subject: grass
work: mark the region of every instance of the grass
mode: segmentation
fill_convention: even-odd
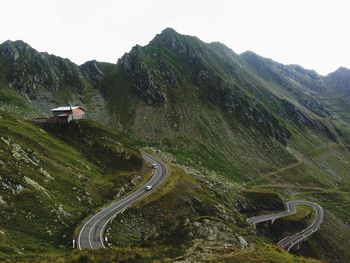
[[[221,218],[223,214],[218,211],[217,205],[229,205],[218,199],[217,195],[213,194],[213,189],[208,188],[200,181],[186,174],[179,166],[169,165],[171,173],[167,181],[159,190],[115,218],[112,224],[108,225],[108,239],[113,245],[112,249],[129,249],[134,252],[143,249],[150,252],[154,260],[167,261],[176,258],[181,258],[180,254],[186,254],[185,258],[197,261],[220,262],[316,262],[318,261],[295,257],[288,253],[280,251],[273,246],[261,241],[250,232],[236,224],[229,221],[225,223],[230,230],[240,234],[253,241],[247,250],[241,250],[233,240],[229,241],[220,240],[206,248],[197,248],[203,249],[202,256],[195,251],[189,253],[196,237],[190,238],[183,222],[202,222],[206,220],[220,224],[225,221]],[[232,219],[240,216],[231,210],[226,210]],[[156,247],[158,248],[157,253],[152,250]],[[144,256],[144,260],[152,261]]]
[[[10,112],[14,112],[18,114],[25,115],[30,115],[34,113],[34,111],[26,100],[14,90],[1,83],[1,80],[0,83],[0,110],[4,111],[5,110]]]
[[[321,143],[317,145],[313,145],[299,155],[300,165],[265,176],[253,182],[251,188],[257,191],[272,191],[280,194],[284,200],[302,199],[315,201],[322,206],[326,214],[324,222],[318,232],[313,235],[309,241],[303,243],[300,251],[293,251],[298,255],[304,255],[328,261],[343,261],[349,256],[346,251],[342,249],[350,232],[347,226],[350,217],[348,212],[349,204],[349,196],[347,192],[349,184],[347,172],[349,168],[348,165],[349,152],[344,148],[342,144],[327,144]],[[284,219],[276,220],[271,230],[263,230],[264,233],[277,242],[280,239],[306,227],[305,221],[309,223],[315,212],[309,208],[299,208],[297,214]],[[336,253],[324,254],[320,251],[326,251],[336,250],[342,248]],[[295,142],[295,149],[299,148],[299,143]],[[301,149],[304,149],[301,143]],[[281,232],[280,229],[286,229]]]
[[[303,220],[307,218],[310,219],[307,221],[310,221],[311,223],[315,216],[315,211],[311,208],[309,206],[303,205],[297,205],[296,208],[296,213],[287,217],[285,217],[285,220],[290,221],[298,221]]]
[[[283,211],[285,208],[283,203],[279,195],[274,192],[270,190],[265,189],[261,190],[257,189],[250,189],[244,192],[244,196],[247,200],[247,204],[245,204],[245,209],[242,210],[242,212],[248,213],[248,217],[257,215],[258,214],[270,214],[272,210],[273,212],[279,211]]]
[[[91,162],[113,169],[140,169],[142,165],[142,161],[139,156],[139,150],[135,149],[128,139],[105,127],[93,121],[81,120],[69,124],[69,126],[61,126],[48,124],[43,124],[43,128],[62,140],[63,140],[72,145],[81,149],[81,150]],[[124,160],[130,160],[127,162]]]
[[[243,253],[236,255],[230,259],[225,262],[283,262],[311,262],[315,263],[320,261],[310,258],[301,257],[297,257],[289,253],[280,250],[276,248],[276,246],[264,243],[261,243],[256,246],[256,250],[254,252],[245,254]]]
[[[56,254],[58,253],[43,254],[39,256],[35,255],[26,259],[19,257],[15,258],[16,262],[32,262],[39,263],[64,262],[71,263],[82,262],[80,263],[89,262],[93,263],[104,262],[165,262],[171,262],[171,258],[163,258],[162,251],[163,253],[162,247],[157,248],[113,248],[109,250],[78,251],[62,253]],[[247,253],[245,251],[235,250],[229,255],[220,256],[208,258],[202,262],[241,262],[245,263],[262,262],[273,262],[277,263],[281,262],[294,263],[315,263],[321,261],[294,256],[286,252],[284,252],[269,244],[259,243],[254,249],[254,250]],[[14,261],[8,260],[7,262],[12,262]]]
[[[6,201],[1,205],[0,218],[0,229],[4,233],[0,241],[0,258],[4,259],[10,255],[19,254],[41,253],[49,251],[54,251],[70,247],[74,229],[93,209],[114,197],[123,186],[127,192],[135,188],[130,183],[131,177],[142,175],[142,160],[138,151],[126,138],[96,124],[87,121],[73,124],[67,129],[88,141],[78,143],[66,138],[63,127],[56,129],[37,126],[30,122],[0,111],[0,162],[0,196]],[[106,151],[99,151],[99,158],[106,161],[98,162],[95,158],[91,158],[91,149],[97,144]],[[51,130],[60,131],[64,135],[60,136]],[[112,159],[114,153],[118,158]]]
[[[279,64],[262,60],[255,61],[258,67],[219,44],[206,44],[198,39],[174,34],[167,37],[160,36],[140,50],[137,63],[145,63],[145,77],[151,78],[156,89],[164,93],[165,102],[150,105],[148,93],[140,87],[135,88],[135,80],[118,64],[98,63],[106,77],[96,87],[86,81],[77,81],[71,74],[61,83],[63,88],[60,92],[48,92],[48,97],[56,103],[74,100],[77,91],[91,108],[91,116],[123,132],[129,139],[92,122],[80,122],[73,125],[71,130],[48,125],[39,127],[12,115],[1,114],[0,135],[11,142],[10,147],[1,139],[0,158],[6,165],[0,166],[1,185],[0,194],[6,203],[0,211],[0,227],[6,234],[0,236],[0,251],[2,257],[16,253],[36,253],[70,246],[74,226],[97,207],[107,202],[135,175],[140,175],[140,157],[135,145],[151,145],[174,155],[180,163],[206,173],[205,179],[194,178],[176,166],[171,166],[172,175],[162,188],[120,216],[125,223],[115,222],[112,240],[124,245],[116,253],[130,253],[130,258],[135,260],[143,257],[148,260],[184,253],[193,244],[188,236],[183,237],[184,219],[201,222],[207,219],[224,224],[223,214],[236,221],[229,221],[227,231],[243,235],[254,245],[256,250],[246,254],[235,251],[229,261],[236,256],[244,262],[263,260],[294,262],[303,260],[276,250],[267,239],[260,243],[257,237],[247,225],[236,204],[247,202],[252,211],[281,209],[282,200],[302,198],[318,202],[338,219],[334,221],[337,228],[346,231],[350,216],[348,203],[350,156],[345,146],[349,140],[350,129],[345,121],[328,121],[327,109],[318,104],[307,108],[301,100],[316,101],[310,97],[319,86],[314,73],[292,66],[284,67]],[[2,85],[0,89],[0,100],[5,110],[23,112],[27,104],[21,95]],[[102,252],[77,252],[63,257],[79,260],[99,260]],[[11,71],[0,58],[1,68],[0,77],[8,84],[7,76]],[[290,230],[295,230],[306,214],[302,213],[290,222]],[[20,144],[22,159],[18,160],[13,156],[14,143]],[[244,193],[238,191],[227,182],[240,184],[244,189],[247,182],[249,189]],[[329,230],[323,233],[341,247],[340,240]],[[25,158],[40,160],[40,165],[54,180]],[[34,63],[28,70],[32,75],[39,69],[40,63]],[[286,108],[286,99],[298,107],[290,112]],[[11,241],[14,237],[25,244],[24,250]],[[311,120],[313,124],[298,123],[298,116]],[[93,99],[100,91],[103,98],[99,104]],[[141,226],[141,230],[130,226],[126,222],[134,222]],[[151,248],[149,244],[161,247],[159,251]],[[329,107],[338,111],[337,102]],[[210,173],[218,180],[211,182]],[[331,138],[331,129],[338,138]],[[129,245],[138,252],[130,252]],[[72,215],[65,216],[62,209]],[[62,72],[68,71],[65,63]],[[219,210],[221,204],[226,212]]]
[[[350,245],[349,241],[350,239],[350,233],[348,225],[347,225],[342,222],[327,209],[325,209],[325,214],[324,221],[319,231],[315,233],[309,241],[305,244],[307,253],[306,255],[313,257],[318,258],[323,261],[334,262],[347,262],[343,260],[348,258],[350,254],[348,248]],[[334,250],[338,253],[331,254],[327,254],[319,253],[319,251],[324,251],[327,249]]]

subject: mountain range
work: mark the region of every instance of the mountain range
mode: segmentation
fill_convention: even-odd
[[[231,249],[220,252],[223,261],[235,258],[252,262],[260,257],[275,258],[275,262],[294,262],[305,259],[274,251],[273,241],[310,221],[308,212],[302,219],[280,222],[287,232],[276,233],[266,227],[255,232],[244,221],[244,217],[252,213],[281,209],[283,201],[293,198],[302,198],[317,202],[326,210],[324,226],[294,254],[332,262],[348,262],[350,258],[347,248],[350,235],[350,178],[349,174],[350,162],[350,70],[342,67],[325,77],[298,65],[284,65],[249,51],[238,54],[220,42],[206,43],[195,37],[180,34],[168,27],[157,35],[145,46],[136,46],[120,58],[116,64],[94,61],[89,61],[79,66],[69,60],[37,51],[22,41],[6,41],[0,45],[0,131],[2,147],[28,147],[37,153],[45,171],[53,176],[56,186],[41,180],[56,194],[37,210],[31,203],[22,209],[23,213],[37,213],[35,218],[48,207],[67,210],[72,216],[55,233],[51,239],[34,234],[36,247],[27,246],[30,253],[46,251],[41,247],[44,241],[51,242],[50,249],[66,248],[75,225],[83,216],[106,200],[112,199],[129,178],[147,169],[141,163],[139,148],[152,149],[172,166],[175,174],[162,194],[129,209],[111,229],[116,228],[110,239],[123,248],[149,249],[152,257],[179,259],[180,255],[190,261],[202,261],[201,255],[195,252],[194,246],[208,249],[207,258],[219,256],[215,249],[222,248],[227,240],[243,235],[252,245],[246,256],[242,256],[233,244]],[[69,135],[51,125],[31,123],[33,119],[50,114],[50,109],[63,105],[80,105],[86,108],[89,121],[73,124]],[[70,157],[61,152],[46,159],[45,153],[50,152],[49,141],[58,147],[69,149],[83,163],[92,168],[93,172],[72,162],[71,174],[94,173],[92,179],[81,185],[77,179],[66,178],[57,156],[71,163]],[[19,170],[14,161],[12,166],[0,165],[0,177],[31,189],[34,196],[37,191],[46,196],[45,191],[33,183],[38,181],[31,168]],[[81,198],[91,198],[84,190],[90,189],[96,200],[76,211],[69,198],[64,199],[61,192],[67,184],[81,192]],[[0,216],[5,218],[16,210],[18,194],[3,185],[0,193],[8,212]],[[0,240],[0,253],[4,256],[19,254],[20,248],[16,244],[5,245],[7,238]],[[131,226],[123,222],[133,222],[153,229],[151,234],[141,227],[133,230],[130,238],[127,230]],[[17,222],[13,227],[14,235],[31,234]],[[15,155],[0,151],[0,161],[11,163]],[[157,206],[162,208],[159,216],[164,222],[155,221],[148,211],[157,211]],[[111,161],[103,149],[108,149],[120,159]],[[34,219],[32,229],[48,227],[48,221],[37,225]],[[111,140],[120,142],[120,148],[110,144]],[[6,224],[0,223],[0,230],[7,231]],[[73,137],[79,132],[86,140]],[[159,244],[162,252],[151,250]],[[144,258],[147,253],[137,252],[139,257]],[[77,256],[96,257],[100,255],[82,255]],[[123,165],[113,167],[114,161]],[[45,135],[42,143],[40,130]],[[113,173],[117,182],[112,183]]]

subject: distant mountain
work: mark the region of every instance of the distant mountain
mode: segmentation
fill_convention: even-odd
[[[344,67],[341,67],[334,72],[327,75],[326,78],[327,83],[333,90],[334,91],[342,93],[342,95],[346,96],[347,100],[348,99],[350,98],[350,69],[348,69]]]
[[[5,41],[0,47],[0,52],[2,56],[2,68],[4,69],[5,73],[3,77],[10,85],[28,97],[28,99],[36,99],[41,96],[40,92],[42,89],[53,91],[62,91],[68,88],[73,92],[80,93],[84,90],[84,78],[79,67],[67,59],[63,59],[46,53],[40,53],[38,52],[22,41]]]
[[[221,43],[206,43],[195,37],[181,35],[169,27],[159,34],[146,47],[136,46],[114,64],[89,61],[80,66],[56,56],[38,52],[22,41],[6,41],[0,47],[0,60],[1,82],[25,98],[30,108],[34,108],[39,113],[49,113],[50,108],[63,104],[81,104],[87,106],[90,117],[110,126],[128,132],[131,136],[143,140],[172,145],[182,144],[189,146],[188,141],[199,152],[199,144],[211,153],[223,148],[222,154],[231,160],[232,156],[230,148],[235,147],[237,136],[248,141],[261,136],[273,139],[285,146],[293,135],[288,126],[309,128],[336,141],[337,132],[331,123],[326,124],[319,118],[332,118],[336,115],[329,106],[320,102],[314,95],[321,96],[328,89],[326,80],[314,71],[306,70],[299,66],[286,66],[249,52],[238,55]],[[222,140],[223,131],[229,139]],[[271,163],[270,157],[264,162]]]
[[[73,63],[69,60],[45,53],[38,52],[22,41],[7,41],[0,45],[0,84],[3,88],[12,89],[19,93],[29,105],[42,114],[49,113],[49,109],[61,104],[72,104],[77,103],[90,105],[93,109],[94,105],[100,106],[102,99],[97,91],[96,93],[88,78],[88,73],[91,69],[85,66],[83,70],[77,65]],[[94,77],[98,78],[98,72],[94,72]]]

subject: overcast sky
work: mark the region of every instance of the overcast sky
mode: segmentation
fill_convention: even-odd
[[[285,64],[299,64],[306,68],[313,69],[322,74],[326,74],[342,66],[350,68],[350,1],[343,0],[171,0],[0,0],[1,7],[0,24],[0,41],[22,39],[36,49],[67,58],[79,64],[92,59],[114,63],[135,44],[145,45],[158,33],[168,26],[183,34],[194,35],[207,42],[220,41],[239,53],[249,50]]]

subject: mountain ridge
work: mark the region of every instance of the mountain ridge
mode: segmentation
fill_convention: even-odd
[[[163,209],[159,212],[164,222],[154,222],[154,215],[139,207],[129,210],[125,218],[139,222],[141,226],[152,226],[152,234],[142,227],[133,229],[134,240],[128,240],[123,234],[128,233],[128,224],[120,224],[122,245],[138,246],[168,242],[166,246],[183,252],[182,244],[191,247],[197,238],[202,238],[204,247],[208,246],[207,241],[213,238],[222,247],[225,230],[233,237],[238,234],[247,237],[248,241],[261,247],[257,237],[258,233],[244,224],[244,214],[257,210],[268,210],[275,203],[298,198],[314,201],[327,208],[325,223],[326,227],[320,235],[307,242],[313,246],[306,250],[322,259],[348,258],[347,252],[339,247],[339,254],[333,253],[342,241],[330,229],[330,218],[335,218],[332,224],[346,233],[350,230],[345,227],[350,217],[348,209],[350,182],[347,172],[350,168],[350,119],[347,114],[350,107],[347,82],[348,70],[342,69],[326,77],[296,65],[284,65],[251,52],[236,54],[233,50],[218,42],[206,43],[196,37],[181,35],[169,27],[156,36],[145,46],[136,45],[114,64],[90,60],[79,66],[68,60],[51,55],[42,55],[22,42],[17,42],[18,50],[9,43],[0,46],[0,112],[11,112],[15,123],[48,113],[52,107],[65,104],[74,104],[87,107],[87,117],[123,134],[137,145],[150,147],[171,164],[175,177],[158,196],[151,198],[150,211],[156,211],[159,204]],[[71,146],[77,147],[103,141],[95,147],[104,154],[104,144],[119,148],[102,135],[94,137],[89,134],[81,135],[78,124],[76,133],[66,137],[59,137]],[[178,226],[185,226],[186,239],[173,243],[172,235],[176,236],[180,230]],[[326,237],[336,240],[328,248],[323,246]],[[216,237],[206,234],[209,228],[218,233]],[[180,211],[184,218],[173,217],[174,211]],[[58,129],[54,126],[46,131],[54,132]],[[116,160],[105,158],[108,164]],[[105,163],[93,159],[99,166]],[[84,152],[93,154],[90,148]],[[170,199],[173,205],[166,207]],[[327,251],[327,255],[321,253],[322,249]],[[163,251],[163,255],[172,256]]]
[[[189,37],[194,37],[203,42],[203,43],[222,46],[225,48],[230,50],[238,56],[243,55],[246,53],[254,53],[255,55],[259,55],[253,51],[249,50],[244,51],[241,53],[237,53],[233,50],[223,43],[219,41],[207,42],[202,41],[198,37],[190,35],[183,35],[179,33],[174,29],[170,27],[167,27],[154,37],[150,42],[156,38],[158,36],[164,34],[172,34],[184,36]],[[21,43],[21,45],[29,47],[30,49],[34,49],[37,52],[41,54],[51,56],[55,56],[61,58],[65,60],[69,60],[72,63],[76,64],[76,65],[81,66],[86,63],[92,61],[94,61],[102,63],[115,64],[111,62],[97,61],[95,59],[91,59],[81,63],[80,65],[79,64],[72,61],[68,58],[60,57],[62,56],[57,56],[45,51],[38,51],[25,41],[19,39],[17,40],[12,40],[8,39],[8,40],[3,41],[0,45],[9,44],[11,45],[15,43]],[[322,75],[318,73],[315,69],[306,69],[307,70],[314,71],[319,75],[324,77],[330,74],[334,73],[339,70],[348,70],[350,69],[343,66],[339,66],[339,68],[332,72],[327,73],[326,75]],[[262,57],[273,61],[285,66],[297,66],[301,67],[305,69],[303,66],[296,64],[286,64],[279,62],[275,61],[273,58],[269,58],[261,56]],[[134,46],[138,46],[140,45],[136,45]],[[119,59],[121,58],[117,58],[117,60]]]

